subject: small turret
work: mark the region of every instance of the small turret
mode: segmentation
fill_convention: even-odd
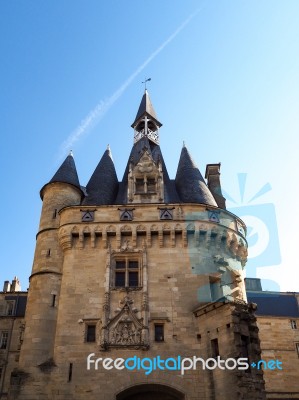
[[[41,215],[39,231],[40,230],[57,227],[58,225],[58,212],[64,207],[72,205],[79,205],[83,196],[72,152],[71,151],[52,178],[47,184],[43,186],[40,192],[41,199],[43,200],[43,207]]]
[[[32,273],[30,277],[30,286],[26,311],[27,315],[26,326],[22,348],[22,354],[20,358],[20,365],[25,369],[29,368],[32,364],[31,359],[38,360],[39,364],[50,361],[53,356],[56,325],[57,319],[57,305],[59,300],[62,272],[63,274],[63,256],[58,237],[58,232],[60,225],[60,218],[59,211],[65,207],[75,205],[80,205],[83,194],[80,185],[74,160],[71,152],[58,169],[51,180],[41,189],[40,194],[43,204],[40,221],[39,230],[37,237]],[[33,348],[32,343],[36,343]]]

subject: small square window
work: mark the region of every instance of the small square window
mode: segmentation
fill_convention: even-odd
[[[96,326],[94,325],[87,325],[86,328],[86,342],[95,342],[96,340]]]
[[[154,328],[155,330],[155,341],[158,342],[163,342],[164,340],[164,325],[160,324],[155,324]]]

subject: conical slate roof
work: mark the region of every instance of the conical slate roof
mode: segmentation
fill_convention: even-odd
[[[70,152],[70,153],[66,158],[52,178],[46,185],[44,185],[40,192],[40,195],[43,200],[43,191],[44,189],[48,184],[57,182],[66,183],[72,185],[76,187],[82,191],[82,189],[80,185],[76,167],[72,152]]]
[[[104,153],[101,159],[89,181],[86,187],[87,195],[83,201],[83,205],[104,205],[113,204],[117,193],[118,187],[118,181],[110,149],[108,148]]]
[[[70,153],[66,158],[52,178],[49,183],[58,182],[62,182],[71,184],[78,187],[80,189],[81,189],[77,172],[74,159],[72,153]]]
[[[175,180],[176,188],[179,194],[181,201],[187,203],[200,203],[218,207],[217,204],[213,196],[207,186],[199,170],[194,162],[191,157],[186,147],[184,146],[181,152],[179,163]]]
[[[133,128],[135,124],[140,118],[141,118],[145,115],[147,115],[153,118],[159,127],[163,125],[158,121],[156,113],[152,104],[148,93],[146,89],[145,92],[142,98],[136,117],[132,125]]]

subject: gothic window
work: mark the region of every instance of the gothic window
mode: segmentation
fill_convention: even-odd
[[[1,332],[0,343],[0,349],[5,349],[7,348],[8,340],[8,331],[3,331]]]
[[[155,341],[158,342],[163,342],[164,340],[164,325],[162,324],[156,324],[154,325]]]
[[[114,273],[114,286],[117,288],[121,288],[125,287],[130,288],[142,286],[140,284],[140,262],[136,259],[132,259],[129,257],[119,259],[115,260]]]
[[[92,324],[87,324],[86,327],[86,342],[95,342],[96,340],[96,325]]]

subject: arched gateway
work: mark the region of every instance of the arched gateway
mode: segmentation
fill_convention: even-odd
[[[163,385],[157,384],[144,384],[140,385],[137,385],[129,388],[121,392],[116,396],[116,400],[185,400],[185,395],[177,390],[171,387]]]

